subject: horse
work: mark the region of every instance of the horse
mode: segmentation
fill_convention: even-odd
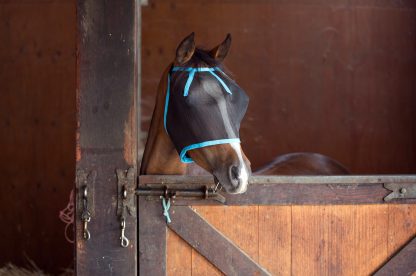
[[[240,194],[246,192],[251,174],[251,165],[249,160],[242,150],[239,137],[240,124],[246,111],[249,99],[247,95],[229,75],[222,64],[231,46],[231,34],[226,35],[226,39],[211,50],[205,50],[195,46],[194,33],[191,33],[178,44],[174,61],[170,63],[164,71],[158,87],[155,105],[141,164],[140,174],[161,174],[170,175],[201,174],[201,168],[214,176],[215,181],[221,185],[228,194]],[[260,169],[256,174],[307,175],[326,175],[347,174],[348,170],[338,162],[321,154],[313,153],[293,153],[279,156],[270,164]]]

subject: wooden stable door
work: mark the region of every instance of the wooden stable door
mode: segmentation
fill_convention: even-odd
[[[78,76],[77,97],[78,101],[76,233],[76,271],[78,275],[209,275],[367,275],[376,271],[380,275],[408,275],[416,270],[416,206],[409,204],[415,202],[416,176],[330,177],[254,177],[247,193],[239,196],[224,195],[226,203],[213,200],[217,196],[204,189],[212,185],[212,177],[141,176],[137,184],[137,85],[138,81],[137,34],[140,8],[135,1],[108,1],[78,0]],[[161,191],[168,195],[178,194],[168,210],[163,210],[160,195]],[[186,188],[193,198],[181,197],[177,191]],[[172,220],[169,224],[165,222],[167,212]]]
[[[211,199],[196,198],[188,199],[178,196],[171,201],[170,224],[165,221],[160,197],[140,197],[139,217],[139,241],[140,251],[139,262],[141,275],[211,275],[373,275],[409,275],[416,271],[416,208],[414,204],[416,196],[411,190],[415,190],[416,176],[391,176],[273,177],[252,177],[252,184],[247,194],[236,196],[225,195],[225,204]],[[212,184],[210,177],[141,176],[139,189],[171,189],[171,193],[181,195],[176,189],[187,188],[199,189]]]
[[[416,234],[416,205],[345,205],[343,206],[202,206],[195,207],[195,211],[214,227],[250,256],[254,260],[273,275],[369,275],[376,271],[390,257]],[[217,268],[182,239],[173,231],[169,229],[167,237],[167,275],[224,275]]]

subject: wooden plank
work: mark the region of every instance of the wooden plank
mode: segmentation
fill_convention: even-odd
[[[297,206],[292,206],[292,275],[369,275],[387,256],[386,240],[388,220],[387,213],[387,206],[378,206],[370,205],[368,206],[311,206],[307,207]]]
[[[291,204],[295,205],[312,204],[381,204],[386,202],[382,199],[391,192],[383,187],[383,183],[403,183],[403,185],[410,185],[416,182],[416,176],[412,175],[404,175],[402,176],[299,176],[294,177],[284,176],[255,176],[250,179],[250,185],[247,193],[240,195],[234,195],[222,194],[225,196],[227,205],[286,205]],[[156,176],[148,175],[146,176],[140,176],[140,182],[147,187],[159,187],[167,185],[172,188],[179,187],[196,188],[204,186],[202,185],[213,186],[213,181],[211,176],[196,176],[192,177],[176,176]],[[173,204],[178,205],[217,205],[221,203],[210,200],[205,201],[176,198]],[[416,202],[416,199],[396,199],[391,202],[404,203]]]
[[[405,275],[412,275],[416,270],[416,236],[407,244],[392,258],[374,274],[375,276]]]
[[[194,210],[206,220],[211,225],[234,243],[250,257],[258,263],[259,251],[258,243],[259,239],[258,216],[259,215],[258,206],[193,206]],[[192,271],[194,275],[222,275],[220,271],[219,271],[207,261],[208,260],[193,249],[193,262]]]
[[[329,256],[329,262],[328,271],[329,275],[370,275],[374,270],[387,256],[386,239],[388,231],[388,205],[379,206],[375,205],[365,205],[363,206],[332,206],[329,208],[330,220],[325,226],[329,228],[328,252]]]
[[[135,8],[134,1],[125,1],[121,3],[114,1],[77,0],[78,40],[78,58],[77,62],[78,78],[77,96],[78,104],[78,126],[76,155],[77,161],[77,169],[89,172],[93,170],[97,173],[95,184],[87,189],[94,198],[94,206],[89,206],[95,211],[88,225],[91,236],[90,240],[84,240],[82,236],[82,225],[80,218],[82,207],[77,204],[76,213],[76,275],[106,275],[110,274],[127,275],[137,275],[137,221],[135,216],[126,216],[125,236],[131,241],[127,248],[120,247],[120,221],[116,214],[117,202],[117,182],[116,169],[136,168],[137,148],[136,118],[135,59]]]
[[[394,204],[396,205],[389,205],[388,212],[389,220],[388,247],[388,251],[389,255],[394,255],[403,245],[407,243],[413,238],[416,233],[416,204],[408,205],[409,204],[400,205]]]
[[[192,266],[193,258],[192,253],[193,255],[192,248],[188,244],[175,233],[169,229],[167,233],[167,257],[166,255],[167,260],[166,267],[167,267],[166,271],[168,276],[172,275],[173,276],[178,275],[185,276],[198,275],[193,273]]]
[[[291,206],[259,206],[259,217],[258,234],[259,240],[258,244],[259,250],[259,264],[268,270],[272,275],[291,275],[291,255],[292,239],[291,235],[292,229],[292,219]]]
[[[220,276],[225,275],[217,268],[203,256],[195,250],[192,250],[192,275],[205,276]]]
[[[238,248],[234,243],[224,236],[190,208],[186,207],[174,206],[172,212],[172,223],[168,224],[168,227],[176,233],[206,258],[220,270],[227,275],[269,275],[269,273],[260,266],[245,253]]]
[[[139,275],[145,276],[150,275],[161,276],[166,275],[166,223],[162,214],[162,207],[160,202],[148,201],[143,198],[139,198],[139,250]]]
[[[379,269],[382,270],[385,263],[398,254],[401,249],[414,238],[416,231],[416,205],[389,205],[388,210],[389,221],[388,232],[388,259],[381,265]]]
[[[329,218],[328,217],[327,207],[308,206],[307,208],[292,206],[292,270],[291,275],[328,275],[324,269],[328,264],[328,249],[327,251],[328,232],[325,225],[328,225]]]
[[[398,183],[416,183],[416,175],[413,174],[409,175],[356,175],[334,176],[277,176],[255,175],[250,178],[250,184],[338,184],[343,185],[368,183],[369,184]],[[140,175],[139,179],[141,184],[163,184],[167,185],[174,184],[193,184],[212,185],[214,181],[212,176],[206,175],[195,176],[177,175]]]

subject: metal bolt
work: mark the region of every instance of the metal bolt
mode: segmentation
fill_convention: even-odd
[[[88,194],[87,186],[85,185],[83,188],[83,198],[87,198]]]

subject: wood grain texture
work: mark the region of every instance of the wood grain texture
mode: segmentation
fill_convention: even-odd
[[[166,259],[167,257],[166,264],[166,274],[169,276],[181,275],[186,276],[192,275],[192,248],[183,240],[179,236],[169,229],[167,233],[167,245],[166,243],[167,248]]]
[[[290,275],[292,266],[291,263],[292,235],[292,217],[291,206],[259,206],[259,216],[258,227],[259,242],[258,246],[259,248],[259,261],[260,265],[264,266],[268,271],[274,275]]]
[[[413,257],[407,258],[406,260],[406,254],[401,253],[401,251],[409,251],[408,245],[416,236],[416,205],[388,205],[389,209],[388,244],[387,242],[388,254],[388,258],[385,263],[379,266],[380,269],[377,272],[378,275],[398,275],[411,274],[410,272],[416,272],[416,267],[412,268],[412,264],[416,262],[416,250],[413,249]]]
[[[75,169],[76,91],[76,1],[49,0],[45,1],[0,1],[0,143],[1,147],[0,164],[1,185],[0,190],[0,221],[4,227],[0,227],[0,249],[0,267],[9,261],[18,266],[30,266],[28,259],[33,260],[40,269],[52,274],[58,274],[65,268],[71,267],[73,263],[73,245],[65,240],[64,232],[65,224],[58,219],[59,210],[64,209],[69,199],[70,192],[74,185]],[[73,232],[70,227],[67,234],[73,239]]]
[[[292,275],[369,275],[387,257],[387,247],[386,240],[388,225],[387,206],[314,206],[304,207],[292,206]]]
[[[369,275],[376,271],[387,259],[414,236],[415,228],[414,205],[362,205],[358,206],[348,205],[346,206],[208,206],[199,206],[195,207],[198,213],[253,257],[273,275]],[[188,254],[190,248],[183,252],[184,241],[178,238],[172,240],[169,246],[181,248],[177,253],[173,248],[169,254],[183,255],[186,260],[182,260],[178,263],[187,274],[192,268],[192,275],[222,275],[202,256],[193,250],[190,267]],[[176,267],[173,263],[168,266]]]
[[[269,273],[259,266],[247,254],[247,249],[242,252],[239,248],[230,241],[222,232],[218,232],[218,229],[214,228],[189,207],[174,207],[172,214],[172,222],[167,226],[174,231],[185,240],[196,250],[202,254],[220,270],[227,275],[269,275]],[[241,238],[238,240],[240,244],[245,244],[251,247],[256,244],[252,242],[256,236],[252,236],[250,241]],[[238,230],[241,226],[234,223],[230,220],[227,229]],[[231,227],[236,224],[238,228]],[[253,223],[256,229],[257,223]],[[252,209],[256,207],[246,207]]]
[[[290,205],[295,204],[299,205],[312,204],[366,204],[385,203],[384,198],[392,192],[385,188],[383,183],[401,183],[403,186],[416,184],[416,175],[384,175],[382,176],[327,176],[323,177],[315,176],[254,176],[250,178],[250,185],[247,192],[241,195],[229,195],[224,193],[225,201],[225,205]],[[171,188],[201,189],[205,185],[209,187],[214,185],[213,180],[211,176],[192,176],[172,176],[149,175],[140,177],[140,181],[147,187],[162,188],[167,185]],[[222,205],[222,203],[213,200],[189,199],[178,197],[173,204],[178,205]],[[403,203],[401,204],[416,202],[416,198],[410,199],[395,199],[388,202]],[[154,200],[159,200],[155,196]],[[158,182],[162,184],[154,184]]]
[[[216,228],[232,241],[252,258],[256,261],[258,261],[258,206],[247,207],[249,206],[240,207],[232,206],[227,207],[221,206],[211,207],[199,206],[194,209]],[[218,275],[218,272],[203,258],[194,252],[193,271],[202,275]],[[204,273],[199,272],[204,270]]]
[[[388,214],[389,215],[388,250],[389,255],[397,252],[405,243],[409,242],[412,238],[416,236],[416,205],[389,205]]]
[[[416,236],[410,242],[406,243],[404,247],[396,254],[382,267],[373,275],[378,276],[388,276],[392,275],[396,276],[403,275],[413,275],[416,271]]]
[[[141,197],[139,200],[139,208],[138,213],[139,217],[138,222],[139,233],[138,252],[138,262],[131,265],[138,266],[139,275],[144,276],[149,275],[162,276],[166,275],[167,267],[166,262],[167,258],[167,232],[166,223],[162,213],[162,207],[160,202],[150,202]]]
[[[95,213],[88,225],[92,238],[86,242],[82,237],[80,217],[81,209],[76,205],[75,221],[77,232],[75,244],[76,245],[76,275],[137,275],[137,216],[126,216],[125,236],[131,241],[126,248],[120,246],[120,219],[117,215],[117,169],[126,170],[130,168],[137,170],[136,162],[137,154],[136,111],[135,67],[135,29],[135,1],[118,2],[114,0],[109,1],[79,0],[77,4],[78,49],[77,70],[78,75],[77,92],[78,107],[77,152],[77,169],[88,171],[94,170],[98,173],[94,186],[89,188],[94,195],[94,207]]]

